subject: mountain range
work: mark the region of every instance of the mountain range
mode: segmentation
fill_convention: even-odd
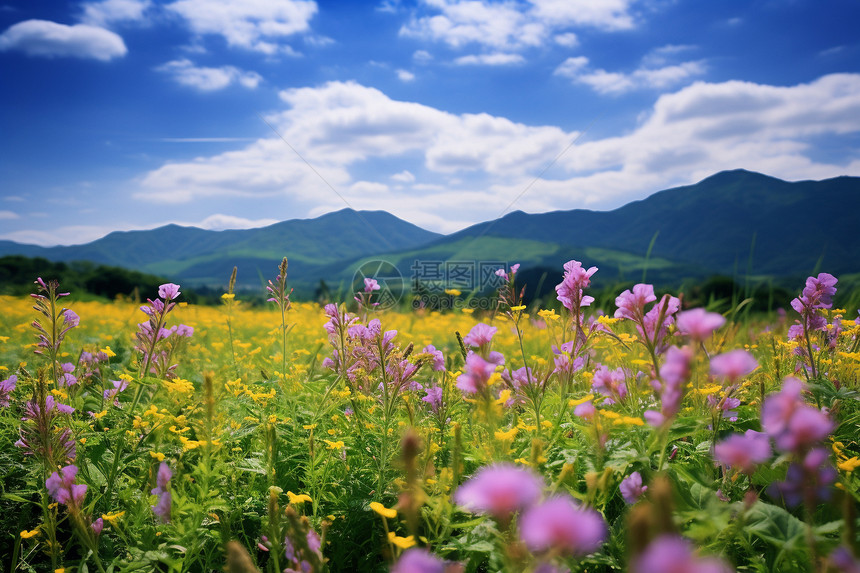
[[[845,176],[819,181],[788,182],[742,169],[717,173],[693,185],[665,190],[611,211],[569,210],[529,215],[519,210],[446,236],[430,232],[382,211],[358,211],[346,209],[311,219],[293,219],[258,229],[214,231],[171,225],[147,231],[116,232],[84,245],[43,247],[0,240],[0,256],[15,254],[57,261],[86,260],[160,275],[189,286],[225,286],[233,266],[239,267],[238,286],[252,288],[277,274],[278,261],[288,256],[290,282],[300,291],[311,289],[322,280],[348,289],[354,276],[368,276],[384,266],[388,275],[399,274],[404,281],[464,289],[483,286],[496,267],[519,262],[526,269],[543,269],[560,278],[562,263],[574,258],[601,269],[602,280],[636,281],[646,272],[649,282],[672,283],[718,275],[798,280],[815,271],[852,275],[860,274],[860,245],[856,221],[860,208],[860,178]]]

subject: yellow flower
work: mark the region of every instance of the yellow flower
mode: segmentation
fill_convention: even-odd
[[[149,453],[150,456],[160,462],[165,460],[165,454],[159,452],[155,452],[151,451]]]
[[[466,314],[471,314],[473,313],[475,309],[473,308],[464,308],[463,307],[462,312]]]
[[[312,502],[312,498],[306,494],[295,494],[289,490],[287,493],[289,499],[289,503],[293,505],[301,504],[307,502]]]
[[[514,439],[517,434],[519,430],[516,426],[506,431],[497,430],[494,434],[496,438],[501,441],[509,441]]]
[[[585,403],[594,398],[594,394],[590,394],[578,399],[570,399],[568,402],[569,407],[574,407],[581,404]]]
[[[368,505],[373,511],[384,517],[391,519],[395,518],[397,515],[396,509],[391,509],[387,508],[378,502],[372,502]]]
[[[461,291],[457,289],[446,289],[444,293],[450,296],[459,296],[461,295]]]
[[[514,312],[520,312],[526,309],[527,307],[524,305],[520,305],[512,307],[509,309]]]
[[[65,568],[58,568],[56,569],[55,569],[54,573],[65,573]]]
[[[342,449],[346,446],[345,445],[343,441],[337,441],[335,442],[327,440],[322,440],[327,444],[328,448],[328,449],[335,450]]]
[[[402,537],[397,536],[394,532],[389,532],[388,535],[389,542],[401,549],[407,549],[415,545],[416,543],[414,536]]]
[[[560,317],[554,310],[550,309],[548,310],[542,310],[538,311],[538,315],[545,320],[557,321]]]
[[[849,459],[847,459],[837,464],[838,468],[849,473],[854,472],[852,471],[860,466],[860,459],[856,456]]]
[[[106,346],[100,350],[110,358],[115,357],[116,353],[109,347],[111,346]]]
[[[227,301],[231,301],[235,298],[235,294],[231,293],[225,293],[221,295],[221,299]]]
[[[20,537],[24,539],[28,539],[36,536],[40,534],[40,531],[38,527],[35,529],[30,531],[26,531],[26,530],[20,532]]]
[[[111,525],[115,525],[118,520],[125,514],[125,511],[119,511],[117,512],[110,512],[106,514],[102,514],[102,519],[109,522]]]

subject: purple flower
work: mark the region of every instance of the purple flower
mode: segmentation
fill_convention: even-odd
[[[643,485],[641,474],[637,471],[634,471],[621,482],[619,489],[625,502],[629,504],[634,504],[649,487]]]
[[[73,311],[69,309],[64,309],[63,312],[64,330],[66,330],[78,326],[80,322],[79,316]]]
[[[542,478],[529,469],[508,464],[496,464],[480,468],[472,478],[459,487],[454,496],[456,503],[475,513],[492,515],[498,519],[505,519],[513,512],[518,511],[533,504],[539,499],[543,486]]]
[[[166,491],[159,495],[156,505],[151,506],[154,514],[158,517],[161,522],[166,523],[170,521],[171,510],[172,506],[172,499],[171,492]]]
[[[159,496],[156,505],[151,506],[155,515],[164,523],[169,522],[172,503],[172,496],[169,490],[169,483],[172,476],[172,472],[166,462],[162,462],[159,467],[156,477],[156,487],[151,490],[151,494]]]
[[[733,434],[715,445],[713,456],[718,463],[750,475],[755,471],[757,465],[770,459],[772,452],[767,434],[748,429],[744,434]]]
[[[691,543],[685,539],[674,535],[662,535],[650,543],[646,549],[632,564],[631,573],[728,573],[732,570],[721,560],[716,558],[696,558]]]
[[[737,349],[711,358],[710,365],[710,370],[712,375],[728,378],[730,383],[733,383],[754,371],[758,367],[758,363],[750,353],[742,349]]]
[[[595,510],[581,507],[568,495],[558,495],[550,498],[540,504],[526,510],[519,521],[518,527],[521,539],[532,552],[549,551],[571,555],[582,555],[591,553],[600,548],[607,536],[607,526],[602,516]]]
[[[190,326],[183,324],[179,324],[174,326],[170,329],[170,333],[180,337],[192,338],[194,332],[194,328]]]
[[[162,285],[158,289],[158,294],[160,298],[166,301],[172,300],[179,296],[180,292],[180,286],[176,284],[172,283],[167,283]]]
[[[679,313],[677,317],[677,325],[680,332],[689,336],[695,341],[702,342],[706,340],[718,329],[723,326],[726,320],[723,316],[717,313],[708,312],[703,308],[697,308]]]
[[[371,293],[381,288],[376,280],[372,278],[364,277],[364,293]]]
[[[46,481],[46,487],[50,495],[59,503],[76,508],[80,508],[83,502],[87,489],[86,485],[73,483],[78,472],[77,466],[73,465],[69,465],[62,468],[59,473],[54,471]]]
[[[709,394],[706,399],[708,404],[711,408],[718,408],[722,410],[722,418],[725,418],[731,421],[736,421],[738,413],[733,409],[736,408],[740,405],[740,399],[732,397],[726,397],[720,401],[713,394]]]
[[[463,339],[464,345],[476,348],[480,348],[490,343],[497,330],[496,326],[495,328],[483,323],[477,323]]]
[[[626,376],[624,370],[620,367],[611,371],[604,365],[599,365],[593,376],[592,383],[592,388],[601,395],[609,397],[606,401],[607,404],[612,404],[623,399],[627,394],[627,389],[625,381]]]
[[[17,382],[17,375],[12,375],[0,382],[0,407],[8,407],[10,404],[11,393],[15,390]]]
[[[837,290],[835,286],[839,279],[828,273],[821,273],[816,277],[808,277],[800,298],[804,305],[810,308],[821,309],[828,309],[832,308],[832,298]]]
[[[529,367],[522,367],[520,368],[509,372],[507,370],[502,373],[502,378],[515,389],[518,390],[524,387],[537,383],[538,381],[535,375]]]
[[[443,401],[443,390],[441,387],[436,386],[426,389],[426,395],[420,399],[429,404],[434,413],[438,411]]]
[[[860,573],[860,561],[857,560],[852,553],[850,548],[844,545],[838,547],[830,554],[829,559],[830,563],[839,571],[843,573]]]
[[[574,410],[574,415],[582,418],[588,420],[592,419],[596,412],[596,409],[593,404],[593,400],[589,400],[585,402],[576,406]]]
[[[782,390],[765,398],[761,412],[762,429],[775,441],[776,447],[782,451],[802,451],[820,442],[833,430],[833,424],[823,412],[803,402],[801,395],[803,383],[796,378],[788,377],[784,381]]]
[[[457,388],[467,394],[472,394],[479,393],[486,389],[490,378],[495,371],[496,365],[483,359],[479,354],[472,353],[467,356],[464,371],[457,379]]]
[[[583,289],[590,287],[590,279],[593,274],[597,272],[598,268],[593,266],[586,270],[582,266],[581,262],[575,260],[571,260],[564,264],[564,273],[562,282],[555,287],[557,294],[557,299],[567,308],[573,312],[578,312],[581,307],[589,306],[594,300],[592,296],[583,295]]]
[[[99,517],[90,525],[92,529],[97,536],[101,534],[104,526],[103,518]]]
[[[644,315],[644,308],[646,304],[657,300],[654,291],[653,286],[648,284],[638,284],[633,287],[632,292],[628,289],[616,298],[615,303],[618,308],[614,314],[615,318],[625,318],[635,321]]]
[[[432,355],[433,359],[432,369],[435,371],[445,371],[445,365],[444,356],[442,352],[438,350],[432,344],[424,347],[422,353],[428,354]]]
[[[103,398],[105,401],[109,401],[113,400],[114,406],[119,406],[119,402],[117,397],[119,393],[124,391],[128,387],[128,383],[125,381],[112,381],[113,389],[107,389],[103,391]]]
[[[413,547],[405,551],[391,569],[391,573],[444,573],[446,566],[446,562],[432,554],[428,550],[421,548]]]
[[[789,505],[794,506],[799,505],[805,501],[816,503],[829,500],[832,492],[831,487],[838,476],[836,469],[831,465],[829,459],[830,455],[828,450],[823,448],[817,448],[808,452],[800,463],[796,462],[791,463],[787,471],[785,481],[772,484],[768,491],[772,495],[781,494]]]

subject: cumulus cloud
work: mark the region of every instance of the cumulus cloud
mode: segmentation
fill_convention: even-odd
[[[679,54],[692,48],[688,46],[665,46],[650,52],[643,57],[639,68],[629,73],[608,71],[590,66],[588,58],[581,56],[568,58],[555,69],[555,75],[566,77],[576,82],[587,85],[600,94],[620,94],[639,89],[664,89],[676,86],[705,73],[707,67],[703,61],[689,61],[671,64],[671,59]]]
[[[155,70],[168,74],[179,84],[205,91],[213,91],[223,89],[235,83],[249,89],[255,89],[263,79],[260,75],[252,71],[244,71],[232,66],[224,66],[216,68],[210,67],[197,67],[189,59],[181,59],[168,62],[156,68]]]
[[[328,211],[345,206],[343,200],[360,209],[384,209],[435,230],[449,231],[467,223],[494,217],[516,199],[514,207],[533,212],[581,207],[612,208],[670,186],[692,183],[723,169],[747,168],[790,180],[824,178],[846,174],[860,175],[860,156],[849,157],[840,164],[820,162],[811,151],[810,138],[854,136],[860,132],[860,74],[827,75],[811,83],[782,87],[735,81],[720,83],[699,82],[659,97],[651,110],[624,134],[570,145],[577,135],[552,126],[531,126],[487,114],[454,114],[417,103],[393,100],[380,91],[352,82],[332,82],[318,87],[294,88],[280,93],[285,109],[267,117],[301,158],[278,138],[261,139],[241,150],[164,165],[143,177],[138,198],[159,202],[184,202],[217,195],[259,197],[289,196]],[[388,166],[398,160],[406,169],[392,176],[388,170],[373,180],[373,162]],[[540,180],[534,178],[567,148]],[[416,177],[412,164],[423,174]]]
[[[578,44],[577,36],[569,28],[594,28],[607,31],[633,28],[634,24],[630,9],[635,0],[539,0],[519,1],[498,3],[487,0],[423,0],[418,11],[400,30],[401,35],[430,41],[441,42],[455,48],[474,45],[499,51],[509,52],[544,45],[551,40],[568,47]]]
[[[139,23],[144,21],[144,13],[153,6],[151,0],[104,0],[100,2],[87,2],[82,5],[83,12],[81,18],[83,23],[95,26],[106,27],[115,23],[127,23],[134,22]]]
[[[457,58],[454,64],[461,65],[484,65],[497,66],[521,64],[525,62],[525,58],[519,54],[499,53],[493,53],[489,54],[470,55]]]
[[[415,78],[415,74],[407,70],[401,69],[397,69],[396,73],[399,79],[404,82],[412,82]]]
[[[223,37],[229,46],[261,52],[270,55],[281,53],[294,54],[291,47],[278,43],[284,39],[310,30],[310,21],[317,11],[317,3],[309,0],[247,0],[226,2],[219,0],[178,0],[165,7],[184,18],[193,32],[200,35],[217,35]]]
[[[0,210],[0,220],[11,220],[18,219],[21,217],[17,213],[7,210]]]
[[[246,229],[264,227],[280,222],[276,219],[269,218],[257,219],[251,219],[223,214],[214,214],[196,223],[178,223],[185,226],[192,226],[208,230],[213,230],[217,231],[229,229]]]
[[[84,24],[66,25],[44,20],[28,20],[13,25],[0,35],[0,51],[11,50],[23,51],[31,56],[50,57],[73,57],[106,61],[123,56],[127,53],[127,49],[121,37],[113,32],[99,27]]]

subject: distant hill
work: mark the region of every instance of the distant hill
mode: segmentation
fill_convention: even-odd
[[[290,283],[307,293],[323,280],[335,293],[339,287],[348,289],[358,267],[379,259],[393,265],[407,285],[416,279],[425,284],[469,289],[462,266],[474,263],[474,286],[481,286],[478,274],[506,263],[520,262],[535,277],[547,272],[547,283],[558,280],[563,262],[573,258],[600,267],[599,280],[603,285],[641,280],[644,271],[651,282],[677,285],[687,279],[699,280],[712,275],[742,276],[797,281],[818,270],[860,277],[860,242],[857,238],[856,219],[860,209],[860,178],[847,176],[820,181],[787,182],[743,169],[719,173],[693,185],[666,190],[609,212],[576,209],[531,215],[517,210],[495,221],[483,222],[447,236],[429,232],[383,211],[356,211],[347,209],[308,220],[291,220],[258,229],[215,231],[172,225],[148,231],[115,232],[85,245],[46,248],[0,241],[0,255],[16,254],[58,261],[86,260],[168,277],[184,284],[219,288],[225,284],[234,265],[239,267],[239,286],[260,288],[261,282],[272,277],[282,256],[290,258]],[[426,271],[436,264],[443,274]]]
[[[643,255],[647,252],[651,240],[657,235],[651,255],[680,263],[693,264],[719,274],[746,273],[748,262],[753,275],[795,276],[808,274],[818,267],[834,273],[860,273],[860,241],[857,237],[856,222],[860,207],[860,178],[847,176],[821,181],[788,182],[745,170],[718,173],[694,185],[666,190],[609,212],[578,210],[533,214],[513,212],[495,221],[478,224],[446,237],[441,242],[460,242],[467,237],[495,237],[548,242],[576,247],[596,247]]]
[[[212,231],[174,225],[143,231],[115,232],[88,244],[45,248],[0,240],[0,256],[16,254],[64,262],[82,260],[124,267],[203,285],[225,285],[233,266],[239,266],[238,284],[259,286],[261,274],[266,277],[276,274],[277,264],[285,255],[290,259],[290,276],[301,276],[302,271],[343,260],[405,248],[413,248],[441,237],[383,211],[359,211],[346,209],[307,220],[290,220],[257,229]]]

